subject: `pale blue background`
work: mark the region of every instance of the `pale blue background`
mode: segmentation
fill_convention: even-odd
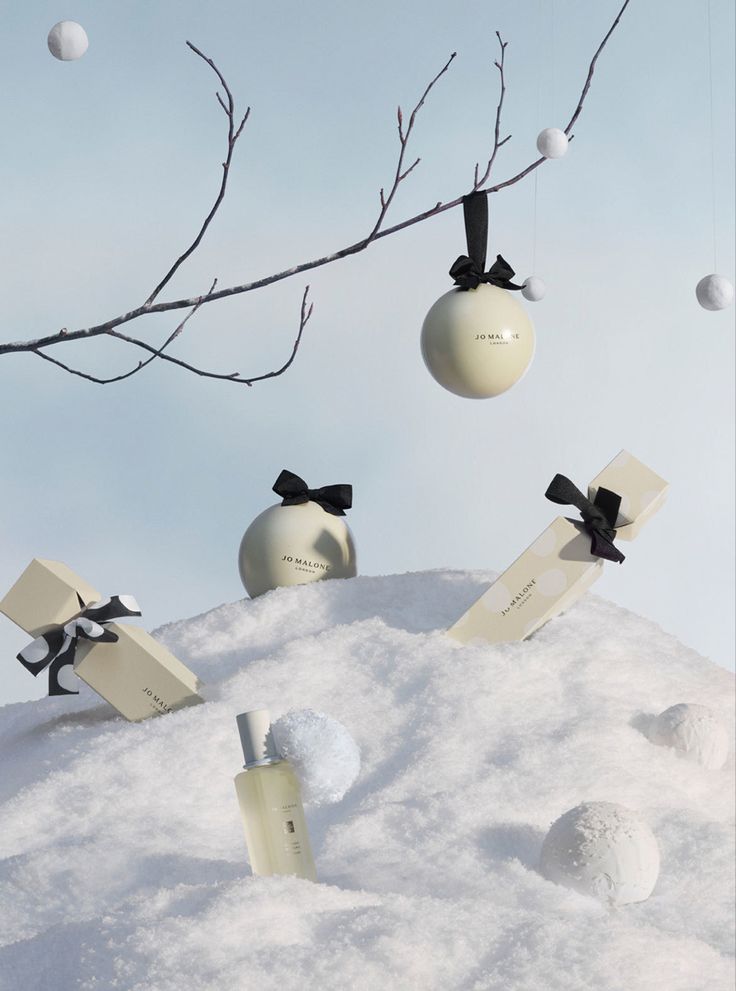
[[[149,628],[242,597],[235,557],[243,528],[274,499],[269,487],[284,465],[316,484],[352,480],[356,505],[350,516],[364,574],[435,568],[504,568],[555,515],[542,493],[557,470],[584,484],[624,446],[672,482],[670,502],[628,552],[624,567],[609,567],[596,590],[653,619],[719,663],[733,666],[733,310],[708,314],[695,303],[694,284],[712,268],[705,3],[634,0],[604,53],[568,156],[540,169],[537,271],[550,287],[545,301],[530,307],[539,334],[536,360],[522,383],[499,399],[472,403],[444,393],[425,372],[417,339],[425,311],[450,284],[446,269],[464,247],[461,214],[456,210],[379,242],[363,254],[251,295],[206,307],[189,325],[175,352],[216,369],[256,374],[281,364],[292,344],[303,286],[309,281],[316,309],[296,365],[284,378],[250,388],[200,380],[163,363],[122,384],[100,387],[69,377],[33,356],[0,357],[0,587],[4,592],[34,555],[63,560],[105,592],[135,593]],[[6,5],[3,18],[1,186],[3,341],[96,323],[139,304],[197,230],[219,183],[224,121],[208,69],[183,44],[188,37],[218,61],[241,105],[254,107],[234,164],[228,198],[201,249],[178,275],[168,296],[197,294],[217,275],[222,286],[258,277],[351,243],[369,231],[396,159],[396,103],[407,109],[454,49],[459,57],[420,115],[413,149],[423,163],[400,189],[389,223],[468,190],[474,162],[486,156],[497,97],[495,28],[509,41],[506,127],[514,136],[498,157],[496,180],[507,177],[534,158],[534,137],[543,126],[564,125],[576,104],[590,58],[618,8],[613,2],[440,2],[101,3]],[[718,269],[733,280],[733,3],[713,0]],[[491,198],[491,252],[502,251],[523,278],[531,272],[533,178]],[[4,701],[44,692],[13,659],[27,637],[0,616]],[[77,19],[88,31],[91,48],[78,63],[59,63],[46,50],[46,33],[61,18]],[[63,345],[56,356],[109,373],[139,356],[111,341]],[[176,314],[129,327],[159,342],[179,319]]]

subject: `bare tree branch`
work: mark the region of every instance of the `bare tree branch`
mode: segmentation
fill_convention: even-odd
[[[208,227],[224,198],[226,191],[230,167],[235,146],[249,117],[251,107],[247,109],[236,131],[235,124],[235,104],[233,96],[225,79],[213,60],[204,55],[196,46],[187,40],[187,46],[208,64],[216,74],[226,94],[227,106],[218,91],[215,96],[228,117],[227,155],[222,165],[223,173],[217,197],[194,240],[175,262],[147,299],[144,305],[147,309],[152,304],[186,259],[191,255],[201,242]]]
[[[200,243],[225,194],[234,147],[249,116],[250,107],[236,129],[233,97],[222,74],[213,61],[188,41],[190,48],[210,66],[216,74],[226,94],[226,101],[217,93],[217,98],[228,118],[228,148],[219,193],[195,240],[176,261],[143,305],[97,325],[72,331],[65,328],[41,338],[0,344],[0,355],[11,353],[33,353],[91,381],[106,382],[118,381],[135,373],[155,358],[172,362],[196,374],[249,384],[282,374],[293,362],[312,308],[306,309],[307,289],[304,296],[299,331],[290,357],[280,369],[262,375],[245,378],[238,373],[222,374],[205,372],[163,352],[169,341],[159,349],[116,331],[118,327],[150,314],[185,309],[194,311],[204,304],[259,289],[363,251],[372,243],[459,206],[463,202],[464,194],[448,202],[439,201],[427,210],[389,227],[382,226],[400,183],[419,165],[419,158],[405,168],[406,147],[418,113],[431,90],[448,69],[455,57],[455,52],[427,86],[411,114],[405,129],[401,107],[397,113],[397,125],[400,147],[394,178],[388,193],[382,188],[379,193],[380,209],[377,220],[368,236],[339,250],[250,282],[218,290],[214,288],[202,296],[159,302],[154,302],[178,269]],[[152,357],[123,375],[108,379],[98,379],[73,369],[43,353],[41,349],[71,340],[79,340],[103,335],[113,336],[149,351]],[[481,177],[477,165],[472,189],[491,195],[520,181],[546,161],[542,156],[509,178],[490,186],[485,186],[499,150],[511,137],[500,138],[501,116],[505,94],[505,43],[496,32],[501,49],[500,60],[495,63],[499,71],[501,90],[496,113],[493,148],[484,173]],[[630,2],[624,1],[615,19],[597,49],[590,63],[584,85],[576,107],[564,132],[572,139],[572,129],[580,115],[592,81],[598,59]],[[186,319],[173,335],[177,335]]]

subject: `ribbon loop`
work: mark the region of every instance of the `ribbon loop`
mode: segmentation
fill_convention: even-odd
[[[591,555],[622,564],[626,558],[614,544],[616,533],[615,526],[622,498],[618,494],[600,486],[592,503],[565,475],[556,474],[545,493],[546,498],[559,505],[572,505],[580,512],[585,528],[591,536]]]
[[[341,516],[345,515],[345,509],[350,509],[352,505],[352,484],[335,484],[313,489],[308,488],[307,483],[299,476],[285,469],[281,472],[273,486],[273,491],[282,498],[282,506],[302,504],[311,501],[316,502],[325,511],[332,515]]]
[[[81,612],[65,623],[55,625],[27,645],[17,656],[18,661],[35,676],[48,667],[49,696],[79,693],[64,688],[57,678],[62,667],[73,664],[79,639],[95,642],[117,642],[119,638],[115,632],[106,628],[106,624],[127,616],[140,616],[141,612],[135,599],[130,595],[112,596],[86,606],[80,599]]]
[[[467,248],[468,253],[457,258],[449,272],[455,283],[462,289],[475,289],[481,283],[491,284],[509,290],[520,290],[523,286],[514,284],[511,280],[516,273],[500,254],[489,270],[485,272],[488,231],[488,195],[483,192],[477,191],[463,197],[463,206]]]

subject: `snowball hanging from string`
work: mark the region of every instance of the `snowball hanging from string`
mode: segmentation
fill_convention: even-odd
[[[610,802],[588,802],[571,809],[553,823],[543,843],[540,866],[541,872],[547,879],[610,904],[618,905],[642,901],[649,897],[657,881],[660,865],[658,844],[650,828],[626,807]]]
[[[698,302],[702,308],[712,311],[722,310],[730,306],[734,298],[734,288],[731,282],[723,276],[716,274],[710,274],[701,279],[698,283],[695,291]]]
[[[563,157],[567,152],[569,141],[565,132],[557,128],[545,128],[539,133],[536,144],[539,153],[548,159],[557,159]]]
[[[525,310],[513,297],[509,290],[520,290],[521,286],[512,283],[515,272],[499,254],[489,270],[485,272],[488,223],[487,194],[477,192],[465,197],[463,203],[468,254],[459,257],[449,270],[456,286],[437,300],[426,315],[421,331],[421,348],[424,361],[430,373],[441,386],[460,397],[478,399],[495,397],[512,387],[526,372],[534,355],[535,337],[533,325]]]
[[[59,60],[66,61],[79,59],[86,51],[88,47],[88,37],[83,27],[76,22],[67,20],[56,23],[50,30],[47,39],[48,48],[53,56]]]
[[[539,276],[529,276],[524,282],[521,290],[523,297],[529,301],[535,302],[543,299],[546,294],[546,284]]]

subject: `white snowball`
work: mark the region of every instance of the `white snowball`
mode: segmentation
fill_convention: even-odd
[[[544,298],[546,291],[546,286],[543,280],[536,276],[529,276],[522,285],[522,295],[529,301],[538,301]]]
[[[729,753],[729,741],[727,729],[716,712],[704,705],[689,703],[681,703],[672,706],[657,716],[649,730],[649,740],[658,745],[671,747],[685,758],[698,763],[709,769],[720,769],[725,763]]]
[[[60,21],[52,27],[48,35],[47,42],[50,51],[55,58],[66,61],[79,59],[86,51],[88,47],[88,37],[83,27],[75,21]]]
[[[568,138],[563,130],[556,128],[546,128],[540,132],[537,138],[537,149],[545,158],[552,159],[557,159],[562,157],[566,154],[568,147]]]
[[[543,845],[541,856],[541,872],[549,880],[615,905],[643,901],[651,894],[659,873],[660,860],[657,842],[649,827],[628,809],[618,804],[606,802],[591,802],[581,804],[564,814],[552,824]]]
[[[294,765],[301,782],[304,802],[316,805],[330,804],[340,801],[355,781],[360,771],[360,751],[354,739],[344,725],[330,716],[308,709],[290,711],[272,725],[274,739],[281,754]]]
[[[723,276],[716,274],[709,274],[699,281],[696,287],[696,296],[701,307],[711,311],[715,311],[727,308],[734,300],[734,288],[731,282]]]

